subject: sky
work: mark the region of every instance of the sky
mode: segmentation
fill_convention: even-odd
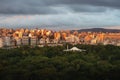
[[[19,28],[17,27],[32,28],[40,28],[57,29],[73,29],[98,28],[105,28],[116,29],[120,29],[120,0],[0,0],[0,27]]]

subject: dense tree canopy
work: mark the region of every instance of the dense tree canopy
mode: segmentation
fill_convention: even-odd
[[[74,45],[77,46],[79,48],[81,48],[87,50],[86,52],[66,52],[62,51],[66,48],[66,44],[65,46],[49,47],[48,46],[41,48],[37,47],[33,48],[26,46],[20,48],[12,49],[5,50],[7,49],[0,49],[0,80],[119,80],[120,78],[120,47],[115,46],[111,45],[105,45],[107,46],[101,45]],[[69,45],[69,47],[72,47],[72,45]]]

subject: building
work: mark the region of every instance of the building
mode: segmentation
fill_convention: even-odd
[[[120,42],[115,45],[120,46]]]
[[[4,45],[3,44],[3,40],[4,39],[0,38],[0,47],[1,49]]]
[[[6,36],[6,37],[3,38],[4,41],[2,42],[4,42],[3,45],[9,47],[11,46],[11,38]]]
[[[18,46],[22,45],[22,41],[21,38],[17,37],[15,38],[16,42],[16,46]]]
[[[47,41],[43,38],[41,38],[39,42],[41,43],[39,44],[45,44],[46,42]]]
[[[30,45],[30,40],[28,36],[23,36],[22,39],[22,45]]]
[[[48,37],[46,40],[46,43],[50,43],[50,39]]]
[[[93,45],[97,43],[97,42],[96,38],[95,38],[91,40],[91,44],[93,44]]]
[[[37,37],[36,36],[32,36],[30,39],[30,45],[33,46],[37,45]]]

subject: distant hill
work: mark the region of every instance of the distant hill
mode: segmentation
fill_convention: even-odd
[[[120,32],[120,29],[111,29],[99,28],[93,28],[89,29],[81,29],[77,31],[80,32],[112,32],[113,33]],[[72,32],[74,31],[76,30],[72,30]]]

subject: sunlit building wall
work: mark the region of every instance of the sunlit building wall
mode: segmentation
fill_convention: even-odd
[[[3,44],[3,40],[4,39],[0,38],[0,47],[1,49],[4,45]]]

